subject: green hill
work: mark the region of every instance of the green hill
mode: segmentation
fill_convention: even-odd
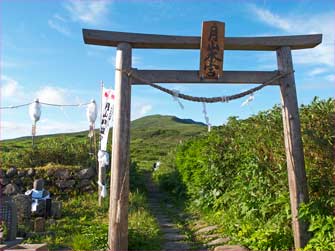
[[[10,166],[24,167],[41,166],[51,162],[59,164],[88,166],[92,161],[88,153],[90,149],[89,140],[87,136],[88,132],[83,130],[83,132],[56,134],[50,135],[37,136],[35,140],[36,144],[33,151],[30,137],[24,137],[1,141],[0,146],[1,153],[0,158],[2,168],[7,168]],[[206,131],[204,124],[188,119],[181,119],[173,116],[153,115],[132,121],[131,126],[131,155],[132,161],[136,161],[145,164],[152,165],[152,162],[157,160],[164,156],[178,144],[187,138],[198,135]],[[110,132],[109,147],[110,150],[112,132]]]
[[[201,133],[205,132],[207,128],[203,124],[189,120],[184,120],[171,116],[153,115],[133,121],[131,127],[131,157],[133,161],[139,162],[143,165],[152,165],[154,161],[156,161],[167,155],[172,150],[174,150],[175,146],[182,142],[184,139],[199,135]]]

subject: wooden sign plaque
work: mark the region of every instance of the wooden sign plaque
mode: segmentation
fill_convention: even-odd
[[[225,27],[225,23],[221,22],[213,21],[207,21],[203,22],[202,31],[200,50],[200,66],[199,77],[202,79],[217,79],[223,75],[223,61],[224,43]]]

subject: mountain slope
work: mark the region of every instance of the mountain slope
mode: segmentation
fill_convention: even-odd
[[[172,116],[152,115],[133,121],[131,125],[131,157],[133,161],[138,161],[142,165],[150,166],[154,162],[161,159],[169,153],[167,152],[174,150],[177,144],[186,139],[200,134],[206,132],[207,128],[204,124],[186,119],[182,119]]]
[[[10,166],[27,167],[46,164],[48,162],[71,165],[87,165],[91,162],[88,154],[89,150],[89,140],[87,136],[87,131],[74,133],[58,134],[39,136],[35,138],[36,147],[33,152],[30,137],[24,137],[15,139],[0,141],[0,162],[2,167],[5,168]],[[141,118],[131,122],[131,157],[133,161],[137,161],[143,163],[152,162],[167,154],[172,149],[182,140],[199,134],[206,131],[206,127],[201,123],[186,119],[186,120],[170,116],[154,115]],[[112,136],[112,132],[110,132],[109,144],[108,149],[110,149]]]

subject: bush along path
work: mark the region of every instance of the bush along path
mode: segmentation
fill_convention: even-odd
[[[235,245],[225,245],[230,239],[217,232],[218,228],[216,225],[208,225],[206,222],[197,220],[195,216],[184,213],[183,210],[173,203],[166,194],[161,192],[152,180],[150,172],[146,174],[146,186],[148,194],[148,199],[149,207],[152,213],[156,218],[159,224],[161,230],[163,242],[162,247],[163,250],[205,250],[226,251],[234,250],[239,251],[244,251],[248,250],[241,246]]]

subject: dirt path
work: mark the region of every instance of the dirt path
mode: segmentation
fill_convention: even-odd
[[[163,234],[163,244],[162,246],[163,250],[190,250],[190,244],[187,240],[187,236],[181,233],[181,231],[173,222],[164,209],[162,203],[162,195],[152,181],[151,174],[148,174],[147,181],[148,199],[149,207],[152,213],[156,218],[159,224],[161,231]]]

